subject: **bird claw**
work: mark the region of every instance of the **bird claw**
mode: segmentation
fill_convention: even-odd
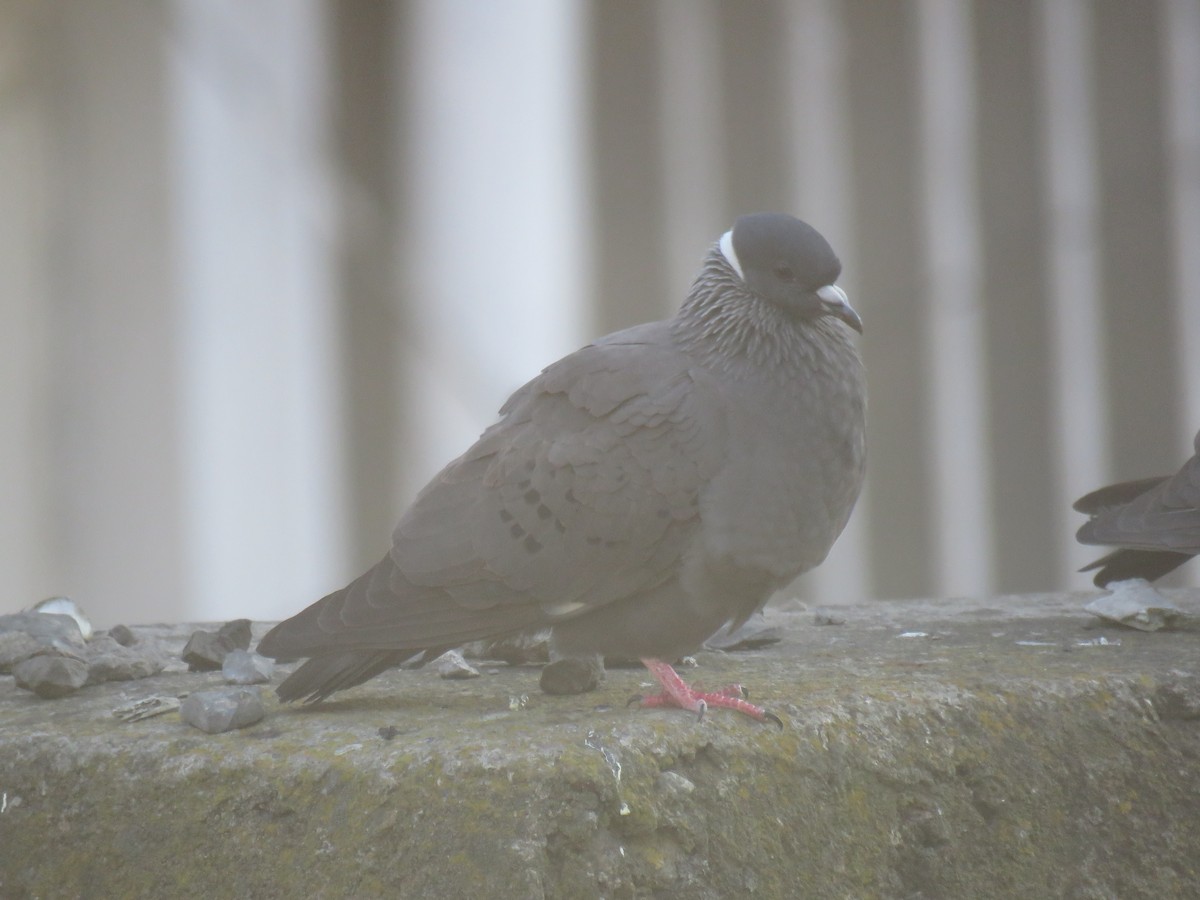
[[[644,708],[665,707],[676,707],[697,712],[697,722],[702,722],[709,707],[732,709],[759,721],[771,723],[782,729],[784,724],[779,717],[747,701],[749,693],[740,683],[705,692],[688,687],[670,665],[657,660],[643,660],[643,662],[663,687],[662,692],[646,696],[634,696],[629,702],[629,706],[638,703]]]

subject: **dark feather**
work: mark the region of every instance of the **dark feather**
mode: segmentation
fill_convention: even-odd
[[[611,334],[549,366],[506,401],[499,421],[430,482],[398,522],[389,554],[365,574],[274,628],[259,644],[259,652],[280,659],[310,658],[278,689],[281,698],[319,700],[422,653],[421,659],[469,641],[553,628],[556,642],[574,652],[665,658],[695,649],[726,622],[745,620],[777,589],[820,562],[844,526],[861,486],[865,461],[863,371],[850,331],[861,324],[840,290],[829,290],[841,267],[821,235],[792,217],[771,214],[740,218],[732,233],[732,258],[716,244],[676,318]]]
[[[406,652],[383,651],[371,653],[356,651],[346,651],[333,653],[323,653],[310,658],[288,677],[276,690],[281,701],[289,702],[303,698],[305,703],[319,702],[335,692],[358,685],[388,669],[398,666],[414,654]]]
[[[1076,501],[1074,508],[1091,516],[1076,533],[1080,543],[1112,546],[1118,549],[1080,571],[1098,570],[1093,582],[1101,588],[1115,581],[1138,577],[1152,581],[1170,572],[1200,552],[1200,436],[1199,432],[1194,442],[1198,451],[1176,474],[1113,484],[1093,491]]]

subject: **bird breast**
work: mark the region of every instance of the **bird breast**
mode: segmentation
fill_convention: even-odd
[[[725,392],[727,463],[700,496],[704,552],[708,564],[766,571],[782,584],[822,562],[844,527],[860,491],[865,469],[865,404],[862,366],[853,348],[848,344],[840,359],[818,365],[800,365],[786,378],[749,370],[732,379],[724,376],[715,388]]]

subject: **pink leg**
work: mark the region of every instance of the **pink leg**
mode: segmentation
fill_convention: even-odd
[[[778,717],[743,699],[744,692],[738,684],[709,692],[698,691],[687,685],[670,664],[655,659],[641,659],[642,662],[664,689],[661,693],[637,699],[643,707],[660,707],[673,706],[698,713],[701,718],[709,707],[734,709],[759,721],[770,721],[782,727],[782,722]]]

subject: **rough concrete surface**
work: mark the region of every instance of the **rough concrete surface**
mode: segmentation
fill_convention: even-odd
[[[703,653],[685,675],[701,686],[739,681],[787,723],[782,730],[718,710],[699,722],[683,711],[626,709],[626,699],[647,688],[642,670],[612,670],[597,692],[572,697],[541,694],[536,669],[480,664],[482,678],[446,682],[431,670],[390,672],[311,711],[269,703],[266,719],[241,731],[211,736],[181,723],[177,712],[136,722],[118,722],[112,709],[155,694],[174,696],[220,685],[220,674],[168,672],[139,681],[94,685],[62,700],[41,700],[0,676],[0,897],[512,897],[1115,898],[1200,896],[1200,631],[1144,633],[1100,624],[1080,608],[1094,593],[968,601],[880,602],[836,609],[844,625],[817,626],[810,611],[772,612],[783,642],[748,654]],[[1200,612],[1200,594],[1177,591],[1170,596],[1185,612]],[[134,631],[182,636],[185,628]]]

